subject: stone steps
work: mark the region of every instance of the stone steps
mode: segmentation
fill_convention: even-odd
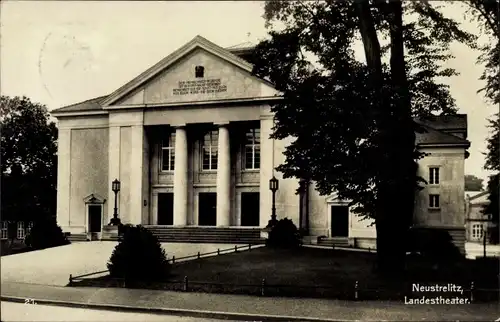
[[[342,237],[335,237],[331,238],[323,238],[319,240],[318,241],[318,245],[322,246],[335,247],[350,247],[348,238]]]
[[[231,228],[220,227],[222,228],[209,227],[205,228],[201,227],[184,227],[152,226],[144,226],[148,229],[157,237],[160,242],[181,242],[204,243],[230,243],[253,244],[264,243],[260,236],[260,229]]]
[[[67,238],[70,242],[74,242],[87,241],[87,234],[84,233],[76,234],[67,233]]]

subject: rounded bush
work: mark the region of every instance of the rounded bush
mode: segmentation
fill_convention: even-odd
[[[294,223],[289,218],[285,218],[280,220],[272,227],[267,240],[266,241],[266,245],[270,247],[279,248],[298,248],[301,244],[301,237],[299,231]]]
[[[64,234],[62,230],[57,224],[56,220],[51,218],[37,221],[34,222],[30,232],[27,235],[25,239],[25,244],[32,249],[35,250],[61,246],[70,244],[70,243]]]
[[[166,253],[157,239],[150,231],[141,226],[132,226],[128,225],[123,231],[123,236],[121,240],[114,250],[107,265],[111,277],[124,279],[128,282],[150,282],[163,281],[168,277],[170,265],[168,264]]]

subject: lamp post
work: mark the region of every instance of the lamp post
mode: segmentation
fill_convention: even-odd
[[[120,181],[117,179],[115,179],[112,183],[112,190],[114,193],[115,194],[114,207],[113,217],[110,222],[110,225],[119,226],[121,222],[119,218],[118,219],[117,204],[117,194],[120,190]]]
[[[268,226],[273,227],[276,223],[277,222],[276,215],[276,209],[275,200],[276,192],[279,188],[279,181],[274,176],[270,179],[269,184],[269,189],[271,190],[272,194],[272,208],[271,219],[268,224]]]
[[[482,227],[483,243],[483,257],[486,258],[487,256],[486,246],[487,244],[487,229],[486,225],[488,224],[483,223]]]

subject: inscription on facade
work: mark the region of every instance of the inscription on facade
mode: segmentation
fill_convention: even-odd
[[[173,89],[173,95],[203,94],[208,93],[212,93],[227,92],[227,86],[221,84],[221,79],[201,79],[203,80],[185,81],[178,81],[178,88]]]

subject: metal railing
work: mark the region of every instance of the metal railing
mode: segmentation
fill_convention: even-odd
[[[220,291],[228,288],[232,288],[231,293],[265,296],[293,295],[293,294],[309,296],[326,295],[325,297],[341,297],[353,300],[365,300],[380,299],[384,293],[389,294],[395,300],[401,300],[405,296],[418,298],[422,296],[411,292],[412,283],[401,283],[397,289],[391,288],[374,288],[360,286],[360,281],[356,281],[350,285],[299,285],[273,284],[268,282],[268,279],[262,278],[259,284],[251,284],[219,282],[197,281],[191,281],[187,275],[181,280],[174,280],[158,282],[153,283],[156,287],[169,285],[172,287],[164,290],[185,291],[183,292],[200,291],[199,287],[208,286],[212,292],[214,290]],[[450,292],[441,297],[445,299],[454,295],[471,303],[478,300],[476,298],[484,298],[483,294],[489,294],[489,297],[500,298],[500,288],[477,288],[475,282],[471,281],[467,288],[464,287],[460,295]],[[236,245],[232,248],[220,249],[211,252],[201,253],[176,258],[175,256],[166,260],[172,264],[182,261],[205,258],[214,255],[220,255],[232,252],[245,251],[251,251],[253,247],[263,245],[261,244],[250,244],[246,245]],[[109,269],[97,272],[74,276],[70,273],[69,280],[69,286],[73,285],[77,282],[91,279],[97,275],[109,273]],[[127,282],[125,278],[110,278],[105,282],[107,287],[111,286],[124,288],[134,286]],[[432,297],[432,292],[427,292],[427,297]],[[437,292],[434,297],[439,296]],[[324,292],[317,292],[321,290]]]

